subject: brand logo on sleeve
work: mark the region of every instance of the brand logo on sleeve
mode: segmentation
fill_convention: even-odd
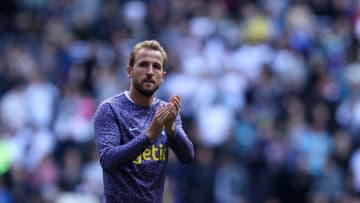
[[[160,144],[157,146],[156,147],[154,143],[152,146],[145,149],[142,154],[141,154],[132,162],[137,165],[144,163],[142,162],[145,161],[163,161],[167,159],[166,154],[167,156],[167,148],[162,145],[164,144]]]

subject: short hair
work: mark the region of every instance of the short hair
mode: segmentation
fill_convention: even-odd
[[[127,64],[131,67],[134,65],[135,61],[135,56],[138,51],[142,49],[149,49],[157,51],[161,51],[160,52],[163,58],[163,66],[165,69],[165,64],[167,60],[167,54],[165,50],[158,41],[154,40],[146,40],[141,42],[140,42],[135,45],[130,54],[129,64]]]

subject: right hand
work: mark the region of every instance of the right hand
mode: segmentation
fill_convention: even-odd
[[[146,134],[149,140],[152,140],[156,138],[160,135],[163,128],[165,124],[169,119],[171,116],[171,108],[173,108],[172,105],[167,104],[169,105],[164,106],[164,104],[160,104],[160,106],[155,113],[155,114],[149,126],[146,131]]]

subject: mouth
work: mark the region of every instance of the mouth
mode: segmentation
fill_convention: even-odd
[[[147,80],[143,80],[143,81],[144,84],[149,83],[147,84],[151,83],[149,84],[155,84],[155,81],[146,79]]]

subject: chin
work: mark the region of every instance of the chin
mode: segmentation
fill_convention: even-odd
[[[153,96],[156,90],[157,89],[151,88],[152,89],[143,88],[138,90],[142,95],[149,97]]]
[[[145,96],[149,97],[153,96],[156,91],[157,90],[159,86],[155,85],[148,86],[146,85],[140,85],[135,83],[134,86],[137,91],[141,94]]]

